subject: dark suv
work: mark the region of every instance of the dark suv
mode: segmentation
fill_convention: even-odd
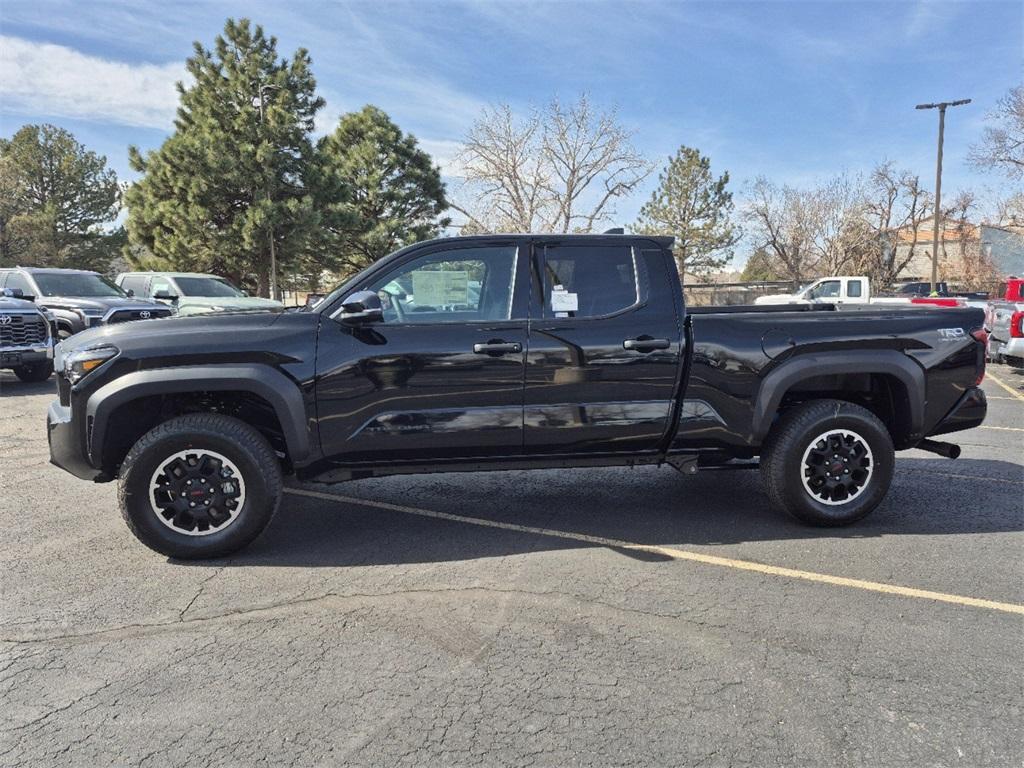
[[[172,314],[172,310],[159,302],[129,297],[123,290],[96,272],[80,270],[17,267],[0,269],[0,289],[19,291],[26,296],[34,296],[36,303],[50,311],[56,322],[59,339],[63,339],[91,327],[134,320],[167,317]]]

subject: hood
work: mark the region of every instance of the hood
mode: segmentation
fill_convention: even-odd
[[[242,311],[265,310],[283,310],[283,303],[271,299],[256,297],[198,297],[182,296],[177,300],[176,305],[179,311],[188,308],[194,308],[206,311]]]
[[[216,340],[234,338],[241,344],[246,337],[259,338],[262,331],[274,323],[281,315],[268,313],[254,313],[240,314],[224,313],[223,315],[205,314],[200,317],[172,317],[135,321],[95,327],[74,335],[61,343],[65,352],[108,344],[124,349],[149,349],[167,352],[181,349],[194,350],[199,347],[206,347]]]
[[[7,297],[0,295],[0,311],[30,312],[37,313],[40,311],[33,302],[25,300]]]
[[[38,297],[37,303],[43,306],[74,309],[107,311],[112,308],[131,307],[140,307],[165,308],[162,304],[151,300],[131,297],[66,297],[58,296],[48,297]]]
[[[311,313],[229,313],[135,321],[93,328],[70,337],[58,345],[57,360],[77,350],[110,345],[121,351],[109,374],[113,376],[137,370],[188,365],[227,365],[253,362],[281,365],[299,364],[301,377],[313,375],[319,314]]]

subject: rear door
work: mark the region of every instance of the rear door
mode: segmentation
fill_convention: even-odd
[[[384,322],[351,327],[323,315],[317,356],[317,409],[322,449],[328,458],[343,464],[389,460],[429,463],[437,459],[522,454],[522,403],[524,362],[527,341],[529,270],[521,265],[520,242],[514,239],[430,245],[412,252],[384,273],[378,273],[357,289],[377,291],[384,305]]]
[[[541,243],[534,249],[534,284],[524,398],[524,440],[528,454],[593,453],[634,453],[656,450],[669,427],[683,347],[683,333],[673,289],[678,283],[669,272],[671,259],[653,242],[604,239]]]

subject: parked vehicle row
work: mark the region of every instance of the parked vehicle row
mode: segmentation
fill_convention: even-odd
[[[870,305],[899,304],[944,306],[951,307],[968,305],[968,298],[950,295],[942,282],[943,290],[936,296],[921,292],[921,286],[928,285],[924,283],[909,284],[891,295],[873,295],[870,280],[865,276],[831,276],[816,280],[793,294],[772,294],[755,299],[755,305],[799,305],[832,304],[842,308]]]
[[[225,279],[210,274],[145,272],[122,273],[114,283],[95,272],[83,270],[14,267],[0,269],[0,288],[10,296],[33,302],[54,317],[58,341],[91,328],[131,321],[231,311],[283,311],[281,302],[248,296]]]
[[[111,327],[88,331],[59,345],[57,398],[48,411],[51,462],[83,480],[118,481],[121,512],[140,542],[169,556],[192,558],[226,555],[259,536],[280,504],[283,474],[326,483],[404,473],[652,464],[668,464],[686,474],[758,458],[771,505],[813,525],[843,525],[864,517],[883,500],[894,474],[894,451],[916,447],[955,459],[960,449],[932,438],[979,425],[986,415],[984,313],[977,308],[865,308],[855,313],[837,313],[834,306],[686,307],[669,237],[606,235],[479,236],[424,242],[398,251],[346,282],[305,313],[227,313],[135,329]]]
[[[114,284],[96,272],[81,270],[19,267],[0,269],[0,287],[30,299],[54,315],[59,339],[64,339],[90,328],[142,319],[154,319],[172,315],[171,309],[159,303],[130,297]]]

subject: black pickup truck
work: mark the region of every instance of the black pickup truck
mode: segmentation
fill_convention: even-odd
[[[918,447],[955,458],[958,447],[928,438],[977,426],[985,418],[983,312],[972,308],[872,308],[840,313],[829,307],[686,308],[668,238],[614,235],[522,236],[447,238],[408,247],[376,263],[305,312],[236,314],[139,322],[93,329],[60,344],[57,354],[59,399],[49,409],[48,426],[52,463],[86,480],[118,482],[121,513],[142,543],[171,557],[196,558],[225,555],[248,544],[263,530],[280,503],[283,475],[328,482],[403,473],[666,464],[683,472],[759,463],[770,503],[810,524],[843,525],[865,516],[883,500],[894,473],[894,450]]]

